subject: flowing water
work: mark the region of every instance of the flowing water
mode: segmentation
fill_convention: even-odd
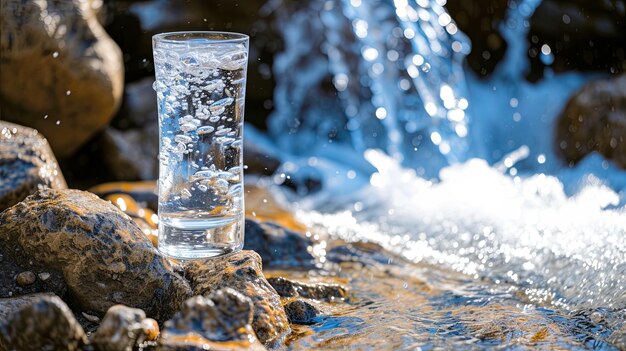
[[[285,51],[275,59],[275,112],[269,124],[277,155],[285,161],[275,178],[277,184],[289,179],[297,184],[313,178],[321,182],[321,190],[307,195],[285,194],[298,208],[299,219],[317,230],[348,241],[375,241],[415,262],[465,273],[472,283],[459,284],[470,288],[421,299],[412,295],[391,308],[372,303],[369,318],[406,306],[401,327],[414,331],[399,347],[454,348],[530,346],[609,349],[626,345],[626,173],[594,153],[571,169],[560,161],[553,150],[554,120],[569,96],[592,76],[579,74],[550,75],[534,86],[523,79],[527,65],[525,37],[529,19],[540,0],[511,1],[502,32],[510,48],[491,78],[482,82],[463,70],[462,59],[471,47],[444,9],[445,0],[346,0],[297,3],[270,1],[266,7],[277,14],[285,37]],[[554,337],[544,344],[514,342],[514,333],[503,339],[477,339],[472,333],[487,325],[499,325],[494,315],[516,325],[518,318],[548,326],[545,333]],[[346,335],[364,328],[355,311],[336,325]],[[422,333],[434,335],[442,328],[456,337],[432,344],[416,337]],[[454,312],[454,306],[489,300],[491,305],[478,312]],[[366,325],[388,330],[390,321],[366,321]],[[375,287],[369,293],[377,296],[381,305],[388,297]],[[321,325],[317,336],[332,332]]]

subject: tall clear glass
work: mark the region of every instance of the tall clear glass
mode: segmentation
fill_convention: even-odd
[[[160,135],[159,158],[159,251],[168,256],[183,259],[203,258],[217,256],[240,250],[243,246],[244,214],[242,145],[245,90],[249,37],[243,34],[220,32],[177,32],[160,34],[153,37],[153,49],[156,79],[154,87],[158,98],[158,114]]]

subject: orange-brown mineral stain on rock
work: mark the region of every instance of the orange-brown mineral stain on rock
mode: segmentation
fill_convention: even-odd
[[[271,194],[266,189],[246,184],[245,190],[246,216],[259,221],[269,221],[274,222],[282,226],[295,231],[303,232],[307,231],[306,226],[299,222],[293,215],[293,213],[276,202]]]
[[[263,275],[260,256],[256,252],[244,250],[215,260],[199,260],[188,263],[185,267],[185,275],[189,278],[195,295],[206,295],[223,287],[229,287],[248,297],[253,302],[254,306],[252,327],[262,343],[270,343],[281,339],[288,334],[290,330],[288,321],[278,295]]]

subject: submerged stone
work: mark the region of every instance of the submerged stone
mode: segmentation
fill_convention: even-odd
[[[202,350],[264,350],[263,346],[258,341],[251,326],[253,318],[253,306],[250,299],[230,288],[224,288],[211,293],[207,297],[196,296],[185,301],[181,311],[175,314],[173,318],[165,323],[165,327],[159,342],[158,350],[163,351],[183,350],[187,351]]]
[[[11,123],[0,121],[0,180],[0,211],[12,206],[43,187],[63,189],[67,186],[54,156],[46,139],[36,130]]]
[[[318,283],[310,284],[294,281],[281,277],[272,277],[267,280],[281,297],[292,297],[299,296],[312,299],[326,301],[345,300],[349,295],[347,288],[337,284]]]
[[[0,253],[9,264],[0,268],[3,278],[15,270],[20,271],[29,270],[38,275],[47,273],[51,276],[44,281],[38,279],[36,283],[28,286],[31,290],[18,290],[13,279],[9,285],[0,286],[0,297],[8,297],[14,292],[53,291],[63,297],[67,286],[67,297],[78,310],[102,316],[112,305],[121,303],[144,310],[150,316],[161,320],[170,316],[191,293],[188,283],[173,271],[168,261],[158,255],[150,241],[131,219],[111,204],[90,193],[76,190],[60,190],[44,189],[0,214]]]
[[[252,326],[260,341],[265,344],[269,344],[280,341],[284,336],[290,332],[288,321],[278,295],[262,274],[261,259],[257,253],[245,250],[223,257],[215,259],[193,261],[185,266],[185,275],[190,281],[195,295],[207,295],[223,287],[229,287],[249,298],[254,303],[254,315]]]
[[[59,297],[45,294],[39,294],[25,297],[9,299],[0,299],[0,310],[9,315],[0,317],[0,350],[30,351],[35,350],[80,350],[87,342],[87,338],[83,330],[68,307]]]

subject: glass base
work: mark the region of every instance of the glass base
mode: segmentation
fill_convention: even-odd
[[[193,221],[196,223],[189,223],[188,221],[176,221],[176,226],[171,225],[163,221],[159,223],[159,238],[158,249],[161,254],[173,258],[184,260],[208,258],[221,256],[239,251],[243,248],[243,217],[241,220],[227,221],[222,220],[216,221]],[[186,228],[180,228],[181,222]],[[223,225],[225,221],[228,225]]]
[[[243,247],[243,244],[238,244],[231,247],[213,247],[198,249],[170,245],[166,246],[159,245],[158,249],[161,254],[168,257],[183,260],[187,260],[219,257],[240,251]]]

